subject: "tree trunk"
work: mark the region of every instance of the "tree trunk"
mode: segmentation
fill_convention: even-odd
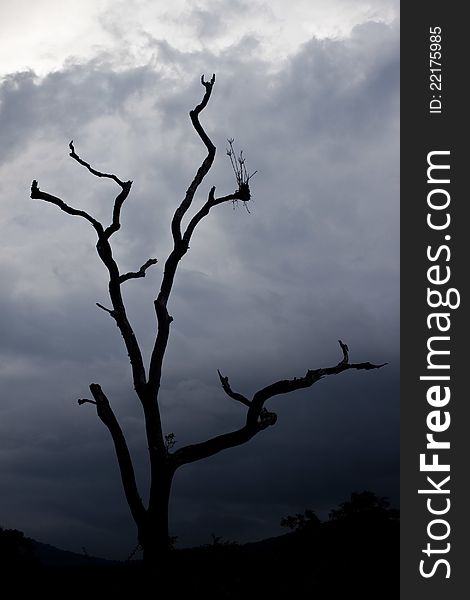
[[[143,550],[143,561],[145,569],[150,572],[165,573],[165,567],[168,563],[170,549],[169,522],[168,514],[169,510],[169,501],[171,488],[173,477],[173,472],[166,468],[161,475],[155,487],[155,491],[151,493],[151,497],[145,520],[140,524],[138,532],[139,541]]]

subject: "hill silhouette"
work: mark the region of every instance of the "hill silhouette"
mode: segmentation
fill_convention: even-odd
[[[157,577],[164,577],[166,588],[174,595],[186,594],[191,598],[224,599],[281,597],[314,598],[365,598],[395,599],[399,597],[399,524],[398,511],[388,508],[388,503],[370,492],[352,494],[350,501],[341,504],[339,508],[331,511],[329,521],[321,522],[312,511],[283,519],[283,524],[294,530],[284,535],[242,545],[213,536],[212,543],[199,547],[174,550],[163,574],[155,574],[149,583]],[[2,567],[9,563],[9,573],[17,575],[35,570],[34,590],[42,588],[50,593],[68,588],[78,593],[87,593],[91,586],[104,587],[108,593],[133,593],[145,590],[149,580],[138,560],[122,563],[66,552],[24,537],[20,532],[13,534],[0,530],[0,539],[2,551]],[[27,580],[17,577],[18,591],[26,590]],[[8,536],[10,557],[5,558],[5,540]],[[14,542],[27,549],[17,553]],[[290,518],[290,525],[284,522]]]

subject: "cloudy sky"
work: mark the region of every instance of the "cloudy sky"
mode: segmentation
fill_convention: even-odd
[[[222,196],[236,187],[225,150],[227,136],[244,152],[253,177],[250,214],[242,206],[220,205],[201,224],[179,269],[169,309],[174,318],[161,395],[165,432],[174,432],[179,446],[239,427],[245,418],[243,407],[223,395],[216,369],[229,376],[233,387],[247,395],[278,379],[304,375],[307,369],[334,365],[341,359],[338,337],[349,343],[352,361],[390,362],[380,371],[346,373],[321,381],[309,390],[273,399],[268,407],[278,413],[278,422],[246,445],[181,469],[175,477],[170,525],[181,546],[210,542],[210,533],[244,542],[282,533],[280,518],[310,507],[322,516],[356,490],[369,489],[398,501],[399,232],[398,228],[399,74],[398,2],[394,0],[282,0],[118,1],[0,0],[0,280],[0,526],[19,528],[31,537],[74,551],[124,559],[135,546],[136,535],[123,495],[109,435],[90,405],[77,406],[76,399],[87,395],[89,382],[100,382],[112,401],[135,457],[138,478],[146,497],[147,467],[140,408],[133,396],[127,356],[114,323],[95,303],[106,304],[106,273],[94,250],[95,234],[88,224],[28,195],[31,181],[37,179],[41,188],[109,222],[116,189],[112,181],[96,179],[68,157],[68,142],[73,138],[77,152],[97,168],[135,182],[122,212],[122,229],[114,238],[114,251],[123,271],[138,269],[150,256],[160,259],[145,278],[124,284],[129,313],[146,356],[155,335],[153,302],[172,241],[168,222],[205,154],[187,114],[202,98],[201,74],[218,74],[212,97],[201,119],[218,150],[214,166],[195,198],[195,208],[203,203],[212,184]]]

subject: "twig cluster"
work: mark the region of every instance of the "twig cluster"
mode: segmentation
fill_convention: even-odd
[[[228,138],[227,141],[229,146],[226,151],[231,163],[238,187],[239,198],[232,201],[235,208],[238,199],[242,200],[247,211],[250,212],[246,204],[251,198],[249,183],[250,179],[258,172],[256,171],[249,175],[246,165],[246,160],[243,155],[243,151],[241,149],[239,156],[237,157],[233,146],[234,138]]]

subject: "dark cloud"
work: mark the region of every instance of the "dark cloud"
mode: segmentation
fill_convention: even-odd
[[[398,454],[398,31],[395,25],[368,23],[357,27],[346,40],[312,39],[277,69],[258,58],[253,35],[216,55],[208,50],[184,53],[163,42],[148,38],[156,57],[150,66],[117,70],[110,56],[66,67],[41,79],[30,72],[9,75],[0,87],[2,256],[0,262],[2,280],[0,358],[2,401],[0,405],[0,522],[62,547],[124,558],[133,548],[135,535],[121,489],[110,440],[90,406],[77,407],[76,398],[86,396],[88,383],[98,380],[109,394],[128,434],[143,489],[148,479],[140,407],[133,399],[126,354],[114,323],[94,302],[106,303],[105,271],[93,252],[94,234],[85,221],[62,214],[55,207],[27,199],[30,181],[37,177],[40,187],[109,221],[116,189],[112,182],[95,179],[67,157],[67,142],[73,138],[78,152],[96,166],[135,181],[123,211],[123,229],[116,235],[115,254],[124,269],[135,270],[151,256],[160,259],[144,280],[128,281],[124,294],[144,352],[149,353],[156,327],[152,303],[171,242],[169,221],[205,153],[186,114],[201,99],[200,73],[218,72],[213,97],[201,119],[218,147],[217,161],[195,201],[199,206],[213,184],[221,195],[236,187],[224,151],[227,136],[244,149],[250,169],[260,171],[252,181],[253,203],[248,214],[243,207],[221,206],[201,223],[177,276],[169,310],[174,317],[161,398],[167,432],[174,431],[180,445],[240,426],[244,411],[220,391],[216,368],[230,377],[233,387],[247,394],[279,378],[302,376],[307,369],[336,364],[340,357],[338,338],[348,341],[352,360],[390,361],[390,367],[374,373],[347,373],[321,382],[309,390],[272,401],[279,423],[245,446],[183,469],[176,477],[172,508],[173,533],[185,544],[208,542],[210,532],[243,541],[280,533],[279,520],[287,514],[310,507],[324,512],[356,489],[368,488],[397,500]],[[211,22],[201,14],[201,35],[217,35],[223,18],[216,14]]]

